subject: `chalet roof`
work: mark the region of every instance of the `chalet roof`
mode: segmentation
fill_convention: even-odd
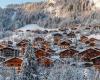
[[[17,42],[17,46],[26,45],[28,42],[29,41],[25,39],[23,40],[21,40],[18,44]]]
[[[31,30],[26,30],[27,32],[31,32]]]
[[[44,38],[42,37],[37,37],[33,39],[36,41],[40,40],[44,40]]]
[[[26,39],[24,39],[19,42],[30,42]]]
[[[99,59],[100,61],[100,55],[92,58],[90,59],[92,60]]]
[[[74,32],[70,32],[70,33],[66,35],[69,37],[75,37],[76,36]]]
[[[88,38],[88,37],[83,35],[83,36],[80,37],[82,38]]]
[[[50,48],[46,51],[49,52],[54,52],[56,51]]]
[[[53,60],[47,57],[44,57],[40,59],[40,63],[43,64],[45,67],[49,67],[52,63],[53,65]]]
[[[73,56],[74,54],[79,52],[73,49],[65,50],[64,51],[60,52],[60,54],[58,54],[64,56],[65,58],[66,56],[70,56],[70,57]],[[65,56],[64,56],[65,55]]]
[[[17,57],[14,57],[7,59],[0,64],[4,63],[15,60],[17,59],[18,60],[21,62],[23,61],[21,58]]]
[[[58,36],[62,37],[62,34],[58,33],[54,33],[53,36]]]
[[[40,49],[39,49],[35,51],[35,54],[37,58],[40,58],[50,56],[50,52],[51,53],[48,49],[48,51]]]
[[[37,50],[35,52],[36,57],[39,58],[45,56],[45,51],[41,49]]]
[[[2,49],[0,49],[0,51],[2,51],[7,49],[14,50],[12,51],[16,50],[17,51],[19,49],[15,49],[10,47],[6,47]]]
[[[91,41],[95,41],[97,39],[93,38],[88,39]]]
[[[64,41],[59,44],[61,45],[70,45],[70,43],[65,41]]]
[[[100,51],[90,48],[80,53],[79,55],[81,55],[87,58],[91,58],[90,59],[95,57],[100,56]]]
[[[17,30],[17,32],[25,32],[22,30]]]

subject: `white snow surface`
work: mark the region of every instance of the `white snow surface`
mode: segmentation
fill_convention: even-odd
[[[89,36],[87,37],[89,38],[94,38],[100,40],[100,34],[93,34]]]
[[[43,30],[41,31],[45,30],[49,30],[47,31],[54,30],[58,30],[56,29],[50,29],[41,27],[36,24],[29,24],[17,30],[27,31],[25,30]]]

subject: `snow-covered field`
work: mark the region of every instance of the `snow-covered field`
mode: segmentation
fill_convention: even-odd
[[[2,39],[0,39],[0,42],[4,40],[14,40],[12,39],[17,38],[23,34],[24,33],[26,36],[26,30],[31,30],[35,31],[36,30],[40,30],[45,31],[43,30],[53,31],[58,29],[50,29],[41,27],[36,24],[30,24],[28,25],[27,25],[23,27],[16,30],[17,31],[21,30],[22,31],[24,32],[22,33],[23,32],[17,32],[20,34],[16,34],[16,32],[13,32],[13,35],[12,35],[8,37],[6,37]],[[25,36],[24,35],[24,37],[25,37]]]
[[[94,38],[100,40],[100,34],[93,34],[89,36],[87,37],[89,38]]]
[[[50,29],[41,27],[36,24],[31,24],[27,25],[17,30],[27,31],[25,30],[49,30],[47,31],[54,30],[58,30],[56,29]]]

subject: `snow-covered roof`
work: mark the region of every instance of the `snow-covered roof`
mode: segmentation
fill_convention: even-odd
[[[89,36],[87,37],[89,38],[94,38],[100,40],[100,34],[93,34]]]

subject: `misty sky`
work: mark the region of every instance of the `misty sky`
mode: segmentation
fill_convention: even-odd
[[[7,6],[9,4],[20,4],[26,2],[34,2],[45,1],[43,0],[0,0],[0,7],[4,7],[3,8]]]

